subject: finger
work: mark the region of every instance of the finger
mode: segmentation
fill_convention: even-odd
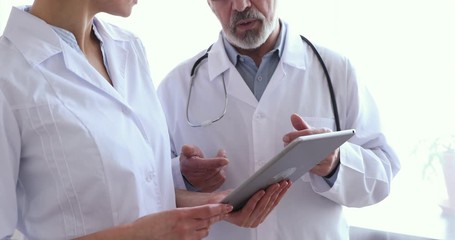
[[[212,192],[216,190],[222,185],[223,185],[226,180],[225,172],[222,170],[218,172],[200,172],[190,171],[192,170],[187,171],[182,169],[182,173],[189,182],[196,188],[200,191],[203,192]]]
[[[269,197],[264,196],[259,203],[257,208],[251,218],[250,222],[249,227],[253,228],[256,227],[263,222],[267,215],[269,214],[273,207],[273,202],[277,195],[274,194]]]
[[[289,180],[287,180],[284,184],[280,186],[280,189],[276,197],[273,201],[273,204],[269,212],[270,213],[280,202],[284,196],[290,188],[292,186],[292,182]]]
[[[286,193],[290,188],[292,186],[292,182],[289,180],[285,180],[287,181],[283,182],[283,185],[280,185],[280,189],[278,195],[277,193],[277,197],[274,201],[274,207],[278,204]]]
[[[297,114],[295,113],[291,115],[291,122],[294,128],[299,131],[302,130],[310,129],[311,127],[303,120],[304,119]]]
[[[196,156],[200,157],[204,157],[202,151],[197,147],[193,145],[190,145],[186,144],[182,146],[181,150],[181,154],[189,158]]]
[[[315,166],[312,170],[311,168],[310,173],[315,174],[315,175],[323,177],[329,175],[332,171],[335,166],[336,165],[327,164],[325,165],[321,165]]]
[[[277,201],[278,197],[279,197],[281,192],[285,189],[288,184],[288,182],[286,181],[282,181],[272,188],[272,186],[267,189],[266,194],[261,201],[262,203],[263,201],[263,206],[258,206],[258,209],[262,209],[262,211],[258,211],[257,217],[256,218],[251,227],[255,227],[262,223],[266,217],[274,208],[278,203],[280,201]]]
[[[209,228],[201,228],[203,229],[198,229],[195,233],[194,239],[202,239],[208,236],[209,232]]]
[[[286,145],[296,138],[303,135],[307,135],[310,133],[306,133],[306,134],[299,131],[311,129],[310,128],[310,126],[297,114],[295,113],[291,115],[290,119],[293,126],[295,130],[297,130],[297,132],[294,132],[296,131],[287,134],[283,137],[283,140],[285,144]]]
[[[198,221],[197,229],[202,229],[207,228],[207,229],[213,224],[220,221],[225,219],[229,213],[233,210],[233,206],[226,204],[208,204],[201,206],[204,208],[197,214],[193,215],[194,219]]]
[[[205,181],[206,185],[200,189],[204,192],[206,191],[210,191],[209,192],[216,190],[220,186],[226,181],[226,177],[223,170],[217,174],[206,180]]]
[[[328,132],[330,131],[330,130],[323,128],[314,129],[316,128],[310,128],[308,129],[307,129],[296,131],[291,132],[284,135],[283,140],[283,141],[285,144],[286,145],[298,137],[303,136],[317,134]]]
[[[276,200],[276,204],[278,204],[286,193],[291,187],[292,186],[292,182],[289,180],[285,181],[287,182],[287,186],[286,184],[279,194],[278,198]]]
[[[225,182],[223,181],[227,179],[226,178],[224,171],[218,171],[220,172],[207,173],[204,179],[203,180],[205,181],[207,186],[215,185],[221,182]]]
[[[339,159],[338,157],[338,153],[339,149],[337,149],[332,153],[330,154],[324,159],[311,169],[310,172],[319,176],[325,176],[330,173],[333,169],[338,163]]]
[[[266,193],[265,190],[261,190],[257,192],[256,192],[247,202],[244,207],[240,210],[240,212],[242,216],[243,222],[241,225],[243,227],[249,227],[251,224],[254,212],[258,206],[259,203],[262,199]]]
[[[204,172],[213,171],[219,171],[219,169],[225,166],[230,162],[225,158],[205,158],[193,157],[191,158],[181,162],[181,167],[186,167],[194,171],[200,171]]]
[[[327,175],[323,173],[326,171],[322,171],[324,170],[319,166],[317,166],[315,167],[309,171],[309,172],[318,176],[322,176]]]
[[[211,225],[222,220],[224,215],[217,215],[206,219],[193,219],[193,223],[192,225],[193,229],[198,230],[204,229],[208,229]]]
[[[232,211],[233,208],[232,205],[226,204],[215,203],[213,204],[207,204],[199,206],[187,208],[189,212],[190,216],[196,219],[207,219],[220,215],[224,215]]]
[[[275,192],[271,198],[267,207],[266,208],[258,218],[256,222],[254,223],[252,227],[256,227],[264,221],[269,214],[278,204],[291,186],[291,181],[287,180],[281,182],[280,185],[279,189]]]
[[[250,217],[248,222],[247,227],[256,227],[258,224],[264,213],[268,211],[268,207],[275,192],[279,190],[280,186],[281,185],[277,183],[269,186],[265,191],[265,193],[255,207],[255,208]]]
[[[216,156],[219,157],[226,158],[227,156],[226,155],[226,151],[224,149],[220,149],[217,154]]]

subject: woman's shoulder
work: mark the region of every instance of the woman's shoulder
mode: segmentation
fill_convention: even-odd
[[[106,21],[99,18],[95,18],[94,20],[94,24],[98,32],[106,37],[106,36],[114,40],[119,41],[126,41],[139,40],[138,36],[134,33],[127,29],[114,24]]]

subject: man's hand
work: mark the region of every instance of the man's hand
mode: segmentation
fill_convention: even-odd
[[[225,150],[220,150],[216,156],[212,158],[205,158],[201,150],[197,146],[184,145],[182,148],[180,158],[180,164],[181,172],[186,179],[197,189],[202,192],[211,192],[217,189],[224,183],[226,178],[224,169],[229,162],[224,151]]]
[[[317,129],[313,128],[306,123],[300,116],[296,114],[291,114],[291,122],[293,126],[297,131],[291,132],[284,135],[283,140],[285,146],[297,137],[302,136],[330,132],[330,129],[321,128]],[[338,164],[339,160],[339,149],[337,149],[330,154],[313,168],[309,171],[312,173],[319,176],[324,177],[330,174]]]
[[[271,184],[267,189],[256,192],[248,201],[243,208],[237,211],[229,213],[224,220],[241,227],[250,228],[254,228],[260,225],[266,218],[271,211],[275,208],[292,184],[289,180],[284,180],[279,183]],[[223,192],[217,193],[211,199],[209,202],[218,202],[222,200],[231,190],[228,190]]]

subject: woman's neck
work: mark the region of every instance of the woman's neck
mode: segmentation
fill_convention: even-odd
[[[31,14],[36,16],[43,20],[48,24],[67,30],[73,34],[80,48],[84,52],[88,45],[92,44],[93,38],[91,38],[93,20],[95,13],[91,13],[90,10],[88,1],[80,0],[35,0],[35,1],[30,10]]]

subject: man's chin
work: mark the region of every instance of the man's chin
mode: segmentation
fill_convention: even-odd
[[[242,49],[248,50],[252,50],[258,48],[264,42],[261,42],[257,35],[257,31],[253,31],[255,32],[247,32],[241,36],[239,37],[240,36],[232,37],[234,36],[227,37],[228,41],[232,44]]]

